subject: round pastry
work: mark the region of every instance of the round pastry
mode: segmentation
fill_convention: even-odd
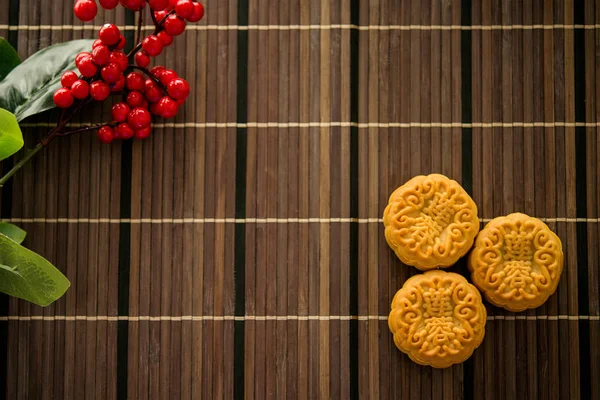
[[[440,267],[447,267],[454,264],[470,250],[479,228],[479,222],[477,214],[477,207],[472,199],[457,182],[439,174],[433,174],[426,176],[416,176],[392,193],[383,216],[386,240],[401,261],[424,271]]]
[[[555,291],[559,282],[563,266],[563,254],[561,241],[555,233],[550,230],[548,226],[538,219],[519,213],[514,213],[507,216],[495,218],[485,226],[478,236],[473,250],[468,261],[473,283],[481,290],[488,301],[493,304],[515,312],[537,307],[544,303]]]
[[[444,368],[465,361],[481,343],[484,337],[487,314],[478,290],[459,274],[436,270],[410,277],[394,297],[388,321],[389,328],[393,335],[396,346],[416,363],[437,368]]]

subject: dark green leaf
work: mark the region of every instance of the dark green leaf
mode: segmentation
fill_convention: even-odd
[[[19,122],[29,116],[37,114],[55,107],[53,100],[53,94],[60,86],[61,75],[68,70],[75,70],[74,60],[77,54],[83,51],[91,51],[93,40],[89,39],[81,39],[51,46],[41,50],[25,60],[22,64],[12,70],[0,84],[0,106],[14,113]]]
[[[15,116],[10,112],[4,109],[0,108],[0,161],[14,154],[22,147],[24,143],[21,131]]]
[[[62,296],[71,284],[64,275],[44,258],[20,245],[0,233],[0,291],[5,293],[31,302],[41,306],[47,306]]]
[[[26,236],[26,232],[20,228],[12,224],[5,222],[0,222],[0,233],[8,237],[19,244],[22,243]]]
[[[21,63],[19,56],[15,49],[4,38],[0,37],[0,81],[4,79],[15,67]]]

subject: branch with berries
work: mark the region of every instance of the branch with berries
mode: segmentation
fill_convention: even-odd
[[[136,38],[137,43],[129,54],[125,54],[126,40],[115,24],[106,24],[99,30],[98,40],[82,39],[57,44],[40,50],[22,62],[16,51],[8,41],[0,36],[0,161],[13,156],[25,145],[19,123],[25,119],[56,107],[62,109],[56,126],[47,133],[35,147],[26,151],[0,179],[0,188],[37,153],[59,137],[95,132],[102,143],[109,143],[117,139],[125,140],[133,138],[144,139],[151,135],[153,118],[174,118],[190,93],[190,85],[174,71],[163,66],[150,67],[151,59],[157,56],[185,31],[187,23],[199,22],[204,14],[203,4],[192,0],[97,0],[101,7],[111,11],[119,5],[139,13]],[[70,286],[68,279],[55,267],[41,256],[22,246],[26,233],[14,225],[0,221],[0,292],[24,299],[38,305],[45,306],[60,298]],[[69,127],[69,123],[87,106],[94,102],[103,102],[114,96],[120,98],[111,108],[111,122],[85,126]],[[84,22],[92,21],[99,11],[96,0],[77,0],[74,6],[74,14]],[[149,8],[155,28],[153,33],[143,38],[141,32],[145,7]]]
[[[100,29],[99,39],[95,41],[90,52],[82,52],[76,58],[75,63],[80,74],[70,71],[64,73],[61,80],[62,88],[55,91],[53,99],[57,107],[68,109],[77,108],[78,103],[85,102],[91,99],[102,102],[112,94],[119,94],[123,99],[112,107],[113,122],[97,128],[98,137],[104,143],[111,143],[114,139],[147,138],[151,133],[152,115],[170,119],[177,115],[178,110],[190,93],[190,85],[173,70],[158,66],[148,70],[152,58],[160,55],[164,48],[172,44],[175,36],[181,35],[185,30],[187,22],[199,22],[204,14],[204,8],[201,3],[190,0],[147,0],[155,25],[155,32],[139,42],[128,56],[122,52],[126,44],[125,38],[114,24],[106,24]],[[74,7],[75,15],[83,21],[90,21],[95,18],[98,8],[95,0],[78,0]],[[121,5],[133,11],[142,11],[146,5],[146,0],[120,0]],[[117,7],[119,0],[99,0],[100,6],[109,10]],[[129,63],[131,57],[135,58],[135,65]],[[70,120],[70,114],[65,117]]]

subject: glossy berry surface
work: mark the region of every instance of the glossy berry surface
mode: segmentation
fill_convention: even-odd
[[[188,18],[193,14],[194,10],[194,3],[190,0],[179,0],[176,5],[175,10],[177,15],[182,18]]]
[[[125,78],[123,74],[121,74],[118,81],[110,85],[111,92],[117,92],[122,91],[125,87]]]
[[[80,72],[84,77],[92,77],[96,74],[98,69],[97,67],[93,62],[92,57],[88,56],[86,56],[80,59],[79,58],[79,63],[76,59],[76,65]]]
[[[99,66],[102,66],[108,64],[110,60],[110,52],[109,48],[105,45],[102,44],[93,49],[92,54],[92,58],[95,64]]]
[[[84,22],[88,22],[92,20],[96,17],[98,10],[97,3],[93,0],[79,0],[75,3],[73,11],[77,18]]]
[[[157,110],[159,115],[165,118],[172,118],[177,115],[178,110],[178,106],[176,101],[167,96],[165,96],[160,99],[158,103]]]
[[[135,131],[135,138],[140,140],[145,139],[150,136],[152,130],[151,125],[149,125],[146,127]]]
[[[113,63],[117,64],[121,70],[122,71],[126,70],[128,66],[128,58],[122,51],[116,50],[112,52],[111,53],[110,58],[110,62]]]
[[[188,82],[183,79],[179,78],[175,78],[168,84],[167,89],[169,96],[176,100],[185,100],[188,96],[190,92],[190,87]]]
[[[127,120],[128,115],[131,110],[129,106],[125,103],[123,102],[119,102],[121,103],[117,103],[112,107],[111,111],[112,119],[118,122],[123,122]]]
[[[125,7],[131,10],[136,11],[140,9],[145,4],[145,0],[120,0],[121,4]]]
[[[162,42],[164,47],[166,47],[172,44],[173,42],[173,37],[168,34],[164,31],[162,31],[158,33],[157,36],[161,41]]]
[[[147,68],[150,64],[150,59],[148,55],[144,52],[140,51],[136,53],[135,58],[135,64],[143,68]]]
[[[110,93],[110,89],[108,85],[106,83],[99,81],[94,81],[90,86],[90,94],[93,99],[97,101],[103,101],[108,97]]]
[[[160,75],[159,79],[163,85],[168,86],[170,82],[177,78],[178,78],[178,76],[176,72],[172,70],[166,69],[160,74]]]
[[[135,72],[131,72],[133,73],[128,74],[126,80],[126,84],[128,89],[132,91],[137,91],[141,92],[144,91],[145,85],[145,81],[144,77],[141,73]]]
[[[151,8],[155,11],[161,11],[168,7],[169,5],[169,0],[148,0],[148,3]]]
[[[67,108],[71,106],[73,104],[74,100],[70,90],[66,88],[61,88],[57,90],[56,91],[53,96],[54,103],[55,103],[57,107],[62,108]]]
[[[142,106],[144,102],[144,97],[141,93],[136,91],[131,91],[127,96],[126,101],[128,105],[132,108],[134,108]]]
[[[87,52],[80,52],[75,58],[75,62],[77,66],[77,63],[81,61],[83,58],[87,57],[91,57],[92,55],[91,53]]]
[[[113,24],[105,24],[100,30],[99,34],[99,38],[107,45],[114,45],[118,43],[121,37],[120,31],[119,31],[118,27]]]
[[[126,40],[124,36],[122,34],[119,41],[115,46],[115,48],[118,50],[122,50],[125,48],[126,44]]]
[[[135,131],[126,123],[122,123],[118,125],[117,130],[118,137],[122,139],[129,139],[133,137],[135,133]]]
[[[193,14],[189,17],[186,19],[190,22],[194,23],[199,21],[203,18],[204,14],[204,7],[201,3],[197,2],[195,3],[194,4],[194,10]]]
[[[128,115],[127,119],[129,126],[133,128],[134,130],[138,130],[146,127],[150,124],[151,120],[151,116],[147,109],[141,107],[137,107],[130,111]]]
[[[112,142],[115,137],[115,135],[114,131],[111,127],[107,126],[103,126],[98,130],[97,135],[100,141],[103,143],[107,144]]]
[[[86,81],[82,80],[76,80],[71,87],[71,93],[74,98],[81,100],[87,98],[89,95],[89,85]]]
[[[101,45],[105,45],[104,44],[100,39],[96,39],[93,43],[92,46],[92,50]]]
[[[162,52],[163,48],[163,43],[158,37],[154,35],[150,35],[143,40],[142,44],[142,48],[148,55],[153,57],[158,56]]]
[[[120,79],[121,75],[121,71],[118,65],[114,63],[111,63],[101,68],[101,75],[103,80],[108,83],[114,83],[118,81]]]
[[[185,21],[174,14],[168,16],[164,24],[165,31],[172,36],[177,36],[183,33],[185,29],[186,25]]]
[[[101,7],[107,10],[111,10],[115,8],[116,8],[119,3],[119,0],[99,0],[99,3]]]
[[[76,73],[72,71],[65,71],[61,77],[61,84],[63,88],[71,88],[74,82],[78,80],[78,77]]]
[[[159,78],[166,69],[164,66],[156,66],[150,69],[150,73],[157,78]]]
[[[164,94],[162,89],[153,81],[151,79],[147,79],[145,83],[145,91],[144,93],[145,97],[148,102],[153,103],[157,102],[162,98]]]

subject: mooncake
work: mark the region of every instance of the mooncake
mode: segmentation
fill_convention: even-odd
[[[469,251],[479,230],[479,222],[477,214],[477,207],[472,199],[457,182],[439,174],[432,174],[427,176],[416,176],[394,191],[391,195],[383,216],[386,241],[402,262],[424,271],[441,267],[450,267]]]
[[[484,337],[487,314],[478,290],[461,275],[440,270],[433,270],[409,278],[394,297],[388,320],[389,328],[393,335],[396,346],[416,363],[437,368],[444,368],[465,361],[481,343]]]
[[[514,213],[507,216],[495,218],[485,226],[478,236],[468,262],[473,282],[479,289],[490,303],[515,312],[540,306],[555,292],[562,272],[564,256],[560,239],[547,225],[538,219],[519,213]]]

